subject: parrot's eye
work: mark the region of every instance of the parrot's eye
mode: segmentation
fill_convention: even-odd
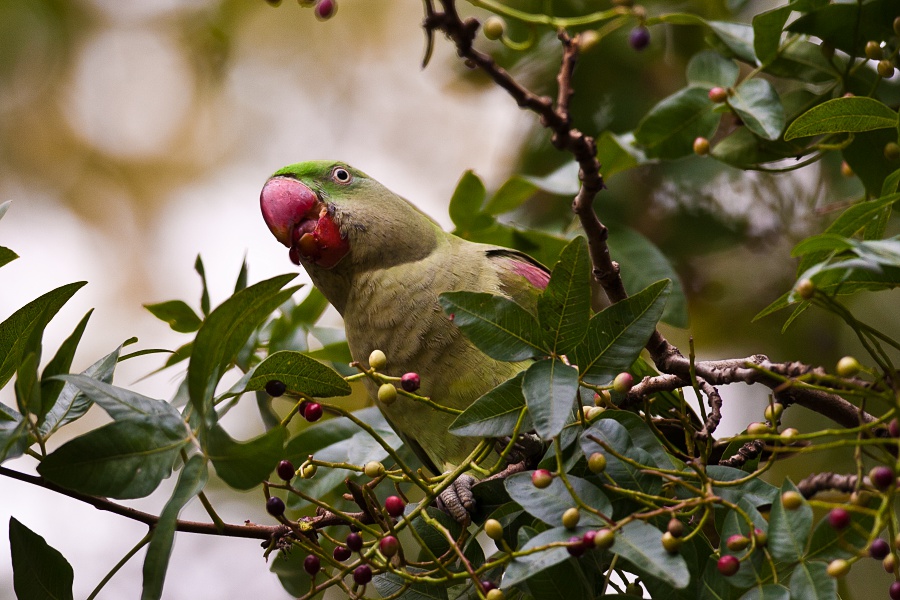
[[[332,173],[332,179],[337,183],[342,184],[346,184],[350,182],[352,178],[351,174],[345,169],[341,167],[336,167]]]

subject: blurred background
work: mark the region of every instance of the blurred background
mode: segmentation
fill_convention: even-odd
[[[544,176],[566,162],[535,121],[485,78],[461,65],[446,40],[437,39],[431,65],[421,68],[425,47],[420,0],[340,0],[337,16],[323,23],[292,1],[274,9],[262,0],[0,0],[0,202],[13,201],[0,226],[0,242],[22,257],[0,270],[0,320],[41,294],[71,281],[89,281],[50,324],[44,346],[55,349],[89,308],[95,309],[72,369],[80,371],[133,335],[141,341],[131,348],[176,348],[187,340],[150,315],[141,305],[179,298],[197,307],[201,285],[191,265],[202,254],[214,305],[229,296],[244,256],[252,282],[295,269],[259,216],[257,197],[269,173],[287,164],[321,157],[345,160],[417,204],[449,229],[446,205],[462,172],[473,168],[493,190],[514,173]],[[665,331],[685,351],[691,334],[699,358],[729,358],[755,353],[830,366],[843,354],[861,353],[848,329],[812,310],[782,335],[783,314],[751,324],[753,315],[791,287],[796,266],[789,256],[790,246],[821,227],[830,209],[862,196],[862,186],[839,175],[839,162],[827,161],[788,175],[748,174],[694,156],[669,164],[643,166],[611,176],[597,205],[603,221],[634,228],[660,246],[678,271],[689,300],[691,329]],[[682,85],[685,62],[705,45],[696,29],[655,27],[650,48],[637,53],[626,44],[627,30],[614,33],[583,58],[577,71],[573,109],[577,126],[589,133],[631,131],[648,108]],[[75,597],[86,597],[112,565],[145,534],[145,528],[25,484],[0,477],[0,532],[5,539],[10,514],[58,548],[75,567]],[[165,598],[287,596],[263,562],[257,542],[183,535],[177,537]],[[539,52],[523,59],[480,37],[478,41],[528,84],[552,94],[559,52],[548,36]],[[176,371],[143,378],[165,360],[153,355],[122,363],[115,382],[159,399],[173,396]],[[509,219],[563,235],[571,232],[567,197],[538,195]],[[767,398],[763,390],[728,389],[723,431],[734,432],[760,417]],[[222,488],[213,500],[227,522],[268,522],[259,493],[241,494]],[[855,300],[858,317],[899,334],[896,292]],[[142,551],[105,587],[99,598],[138,597]],[[695,0],[679,7],[712,18],[731,19],[725,1]],[[261,430],[252,409],[230,415],[234,435],[247,438]],[[13,593],[7,546],[0,544],[0,598]],[[105,419],[98,410],[62,432],[58,444]],[[153,496],[128,504],[157,513],[164,504],[172,481]],[[798,408],[789,412],[787,422],[804,430],[823,424]],[[34,461],[23,457],[6,466],[33,473]],[[559,2],[561,12],[607,2]],[[203,510],[191,503],[182,518],[204,519]],[[754,13],[778,3],[752,2]],[[9,385],[0,401],[16,404]]]

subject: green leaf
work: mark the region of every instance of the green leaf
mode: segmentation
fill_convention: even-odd
[[[234,289],[233,293],[236,293],[246,288],[248,281],[248,268],[246,252],[245,253],[238,276],[236,280]]]
[[[532,471],[511,475],[504,480],[504,485],[511,499],[519,504],[525,511],[553,527],[562,527],[562,515],[567,509],[577,506],[574,499],[561,479],[557,477],[553,478],[550,486],[539,490],[532,482]],[[594,483],[568,474],[567,478],[576,495],[587,505],[610,517],[612,513],[612,506],[604,493]],[[581,517],[579,524],[583,526],[599,526],[607,523],[603,519],[585,510],[581,510]]]
[[[652,157],[672,159],[686,156],[692,153],[693,141],[698,137],[710,137],[714,134],[721,117],[713,111],[714,104],[708,99],[708,90],[697,87],[690,87],[681,90],[663,100],[653,107],[641,121],[634,133],[636,142],[645,148],[648,156]]]
[[[541,333],[536,320],[529,312],[508,298],[487,293],[481,293],[460,291],[440,293],[439,301],[445,313],[450,316],[454,323],[478,349],[496,360],[515,362],[546,354],[541,343]]]
[[[749,524],[737,510],[729,510],[722,521],[720,541],[720,555],[736,555],[741,561],[739,571],[728,579],[730,584],[738,588],[747,588],[772,579],[771,564],[764,552],[758,548],[749,557],[745,557],[745,551],[735,552],[727,548],[726,542],[732,535],[740,535],[750,538],[756,528],[766,533],[768,526],[767,521],[751,502],[741,497],[735,504],[750,518]]]
[[[793,121],[785,133],[785,140],[824,134],[861,132],[898,127],[898,114],[881,102],[872,98],[860,96],[834,98],[833,99],[813,107]]]
[[[172,494],[162,511],[154,528],[143,566],[143,575],[142,600],[157,600],[162,597],[162,591],[174,541],[177,517],[182,508],[204,488],[208,479],[207,461],[200,454],[195,454],[185,463]]]
[[[753,27],[745,24],[729,22],[713,21],[708,21],[707,24],[715,37],[737,57],[753,65],[757,64],[757,58],[755,54],[753,45],[754,35]]]
[[[580,435],[580,443],[583,454],[589,456],[596,452],[602,453],[607,459],[605,475],[612,478],[619,487],[655,494],[662,488],[659,479],[615,457],[598,442],[603,442],[617,453],[625,456],[647,468],[666,468],[671,466],[671,461],[667,459],[661,466],[652,453],[636,444],[626,426],[615,419],[603,416]]]
[[[395,597],[404,600],[448,600],[447,589],[439,585],[421,581],[411,583],[397,575],[389,572],[376,574],[373,578],[372,583],[378,593],[382,598]],[[414,574],[425,571],[411,567],[407,567],[407,571]],[[402,591],[402,596],[398,594]]]
[[[38,421],[42,421],[44,417],[56,403],[66,383],[53,377],[57,375],[69,372],[77,347],[80,342],[88,321],[92,313],[91,309],[86,313],[73,332],[60,346],[52,359],[43,370],[41,380],[41,408],[37,415]]]
[[[542,177],[526,176],[525,179],[533,184],[539,189],[553,195],[568,196],[574,196],[578,191],[580,187],[579,176],[579,164],[574,160],[565,163],[557,169],[549,174]]]
[[[582,341],[586,332],[586,324],[590,317],[590,304],[591,296],[589,280],[590,264],[587,246],[584,237],[578,236],[564,248],[558,261],[552,271],[547,287],[538,299],[537,306],[539,322],[544,334],[545,344],[552,354],[558,356],[569,352]]]
[[[451,549],[450,542],[441,530],[419,517],[412,520],[412,526],[421,538],[424,546],[437,556],[443,555]],[[429,506],[425,509],[428,516],[437,522],[451,533],[454,539],[458,539],[462,529],[460,524],[455,521],[446,513],[434,507]]]
[[[179,430],[161,427],[159,419],[137,418],[112,423],[91,431],[64,444],[46,457],[37,468],[39,474],[55,484],[86,494],[121,499],[144,497],[154,491],[161,481],[169,476],[180,449],[190,442],[191,436],[185,425]]]
[[[210,415],[210,403],[216,384],[228,365],[232,363],[254,330],[279,306],[297,290],[298,286],[282,289],[288,283],[295,278],[297,274],[287,274],[268,279],[238,292],[218,306],[206,319],[196,335],[187,372],[188,389],[191,402],[200,415],[207,419]]]
[[[833,3],[818,7],[797,19],[788,26],[788,31],[816,36],[829,43],[834,47],[854,56],[861,56],[867,40],[885,40],[894,35],[890,25],[896,15],[896,0],[871,0],[867,2]]]
[[[804,499],[801,506],[793,510],[785,509],[780,499],[776,499],[772,504],[768,533],[768,548],[775,560],[788,561],[798,561],[805,552],[810,534],[813,518],[813,510]],[[786,479],[781,488],[782,494],[788,491],[797,491],[793,483]]]
[[[13,517],[9,519],[9,534],[13,576],[13,586],[17,600],[68,600],[73,598],[72,586],[74,579],[74,572],[70,564],[60,552],[49,545],[44,538],[34,532]]]
[[[578,389],[578,370],[555,358],[536,361],[526,370],[522,385],[523,394],[537,433],[544,441],[556,437],[571,418]]]
[[[794,569],[790,579],[790,600],[817,600],[823,598],[838,598],[836,578],[828,576],[826,563],[801,561]]]
[[[611,254],[621,266],[621,276],[626,290],[642,290],[660,280],[668,279],[672,281],[672,288],[660,320],[672,326],[683,328],[689,326],[689,316],[686,297],[678,274],[666,256],[648,239],[636,231],[627,227],[619,226],[610,231],[608,242]]]
[[[164,302],[155,304],[144,304],[144,307],[152,314],[159,319],[167,323],[174,331],[182,333],[190,333],[198,330],[202,324],[202,320],[196,314],[185,302],[178,300]]]
[[[0,463],[21,456],[29,446],[29,430],[27,421],[18,413],[14,413],[14,417],[11,419],[4,418],[0,420]],[[11,408],[5,411],[13,412]]]
[[[752,21],[754,50],[757,57],[762,64],[767,64],[777,56],[781,41],[783,28],[794,7],[788,6],[783,6],[757,14]]]
[[[471,170],[467,170],[458,182],[450,201],[449,208],[449,214],[457,229],[464,231],[471,229],[481,211],[486,195],[485,186],[479,177]]]
[[[808,551],[804,557],[804,561],[829,561],[839,558],[848,559],[858,554],[858,548],[866,547],[868,540],[868,532],[872,531],[874,523],[874,516],[850,510],[851,525],[837,533],[829,523],[827,517],[821,519],[814,529],[810,541]]]
[[[62,375],[57,378],[75,386],[90,399],[106,411],[114,420],[119,421],[131,419],[158,419],[159,425],[177,432],[183,425],[182,415],[167,402],[147,397],[133,391],[111,385],[103,381],[82,375]]]
[[[291,313],[292,322],[299,324],[313,325],[317,322],[329,305],[329,302],[318,288],[310,286],[308,294],[296,307]]]
[[[284,382],[289,390],[299,391],[314,397],[326,397],[345,396],[351,393],[350,385],[334,370],[300,352],[282,351],[271,355],[256,367],[244,391],[262,390],[269,380],[279,380]]]
[[[704,50],[693,56],[687,66],[686,71],[686,76],[689,84],[706,88],[711,88],[717,86],[727,88],[734,86],[739,74],[739,68],[735,61],[724,57],[719,53],[709,50]]]
[[[528,180],[518,176],[514,176],[507,180],[493,196],[488,202],[484,209],[485,213],[496,216],[514,210],[520,206],[528,199],[535,194],[538,188],[535,184]]]
[[[461,413],[450,426],[449,431],[455,435],[478,437],[500,437],[512,434],[522,412],[526,407],[522,387],[523,371],[512,378],[502,383],[479,398]],[[527,431],[533,428],[530,418],[526,412],[520,431]]]
[[[210,431],[206,451],[216,470],[216,474],[228,485],[239,490],[248,490],[258,485],[267,478],[282,457],[287,431],[282,427],[274,428],[259,436],[246,442],[237,442],[219,425],[215,425]]]
[[[792,590],[789,590],[783,586],[775,584],[768,584],[757,587],[751,589],[746,593],[740,597],[740,600],[791,600],[792,596]],[[838,596],[823,596],[821,598],[835,598]]]
[[[18,256],[15,252],[8,248],[0,245],[0,268],[18,258]]]
[[[0,324],[0,388],[4,387],[15,372],[24,354],[30,339],[37,333],[39,339],[42,332],[52,318],[59,310],[86,282],[77,282],[60,287],[45,294],[25,305]]]
[[[597,147],[597,158],[602,166],[602,172],[605,180],[608,181],[616,174],[627,170],[647,162],[646,157],[635,147],[633,135],[629,134],[616,135],[605,129],[598,137],[596,141]]]
[[[778,140],[785,125],[785,112],[778,95],[771,83],[764,79],[754,78],[745,81],[736,88],[734,94],[729,97],[729,104],[748,129],[761,138],[772,141]]]
[[[517,584],[524,582],[536,574],[557,564],[569,559],[570,555],[565,547],[561,546],[517,557],[508,564],[501,583],[501,589],[506,590]],[[562,527],[557,527],[538,534],[523,544],[519,550],[524,551],[543,546],[556,542],[567,542],[570,537],[584,534],[589,528],[581,527],[573,530]]]
[[[640,353],[652,334],[662,314],[671,289],[671,281],[665,280],[655,283],[638,293],[603,310],[591,319],[585,338],[569,358],[577,365],[583,380],[596,385],[607,385],[619,373],[627,370]]]
[[[41,403],[40,388],[38,383],[37,368],[39,357],[35,352],[29,352],[23,357],[22,361],[18,367],[15,385],[15,394],[19,410],[23,414],[32,414],[38,412],[41,407]]]
[[[755,507],[760,507],[773,503],[779,494],[778,488],[758,478],[754,478],[746,481],[738,486],[713,485],[714,493],[726,500],[735,504],[742,500]],[[730,482],[746,478],[747,473],[737,468],[715,465],[710,465],[707,469],[708,477],[715,482]]]
[[[896,142],[898,134],[895,127],[861,132],[854,135],[851,143],[843,149],[842,154],[844,159],[849,165],[854,173],[862,182],[866,189],[867,194],[873,197],[878,197],[887,179],[895,169],[894,164],[883,156],[883,149],[887,143]]]
[[[685,588],[689,583],[691,576],[686,563],[684,557],[678,554],[670,554],[665,550],[660,542],[662,532],[655,527],[642,521],[631,521],[621,528],[617,534],[615,543],[610,550],[616,554],[636,566],[649,575],[661,580],[677,589]]]
[[[201,279],[202,290],[201,295],[201,310],[204,316],[208,316],[210,313],[210,300],[205,272],[205,268],[203,264],[201,256],[198,254],[195,261],[194,268],[200,277]]]

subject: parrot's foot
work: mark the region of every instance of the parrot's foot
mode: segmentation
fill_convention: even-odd
[[[518,436],[510,451],[505,458],[507,464],[513,464],[525,462],[540,456],[544,453],[545,445],[541,438],[532,433],[525,433]],[[498,439],[495,448],[498,453],[501,453],[509,443],[511,438],[508,436]]]
[[[443,490],[440,494],[437,500],[438,507],[449,514],[458,522],[465,525],[470,521],[470,513],[475,507],[475,499],[471,489],[477,481],[472,476],[463,474],[453,481],[450,486]]]

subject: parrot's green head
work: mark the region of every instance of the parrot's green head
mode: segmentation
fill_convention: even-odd
[[[340,262],[342,270],[378,267],[402,257],[407,260],[430,249],[434,224],[430,219],[406,201],[363,173],[345,164],[331,161],[311,161],[291,165],[276,172],[265,184],[260,195],[260,205],[264,219],[276,239],[289,248],[291,261],[306,268],[334,269]]]

